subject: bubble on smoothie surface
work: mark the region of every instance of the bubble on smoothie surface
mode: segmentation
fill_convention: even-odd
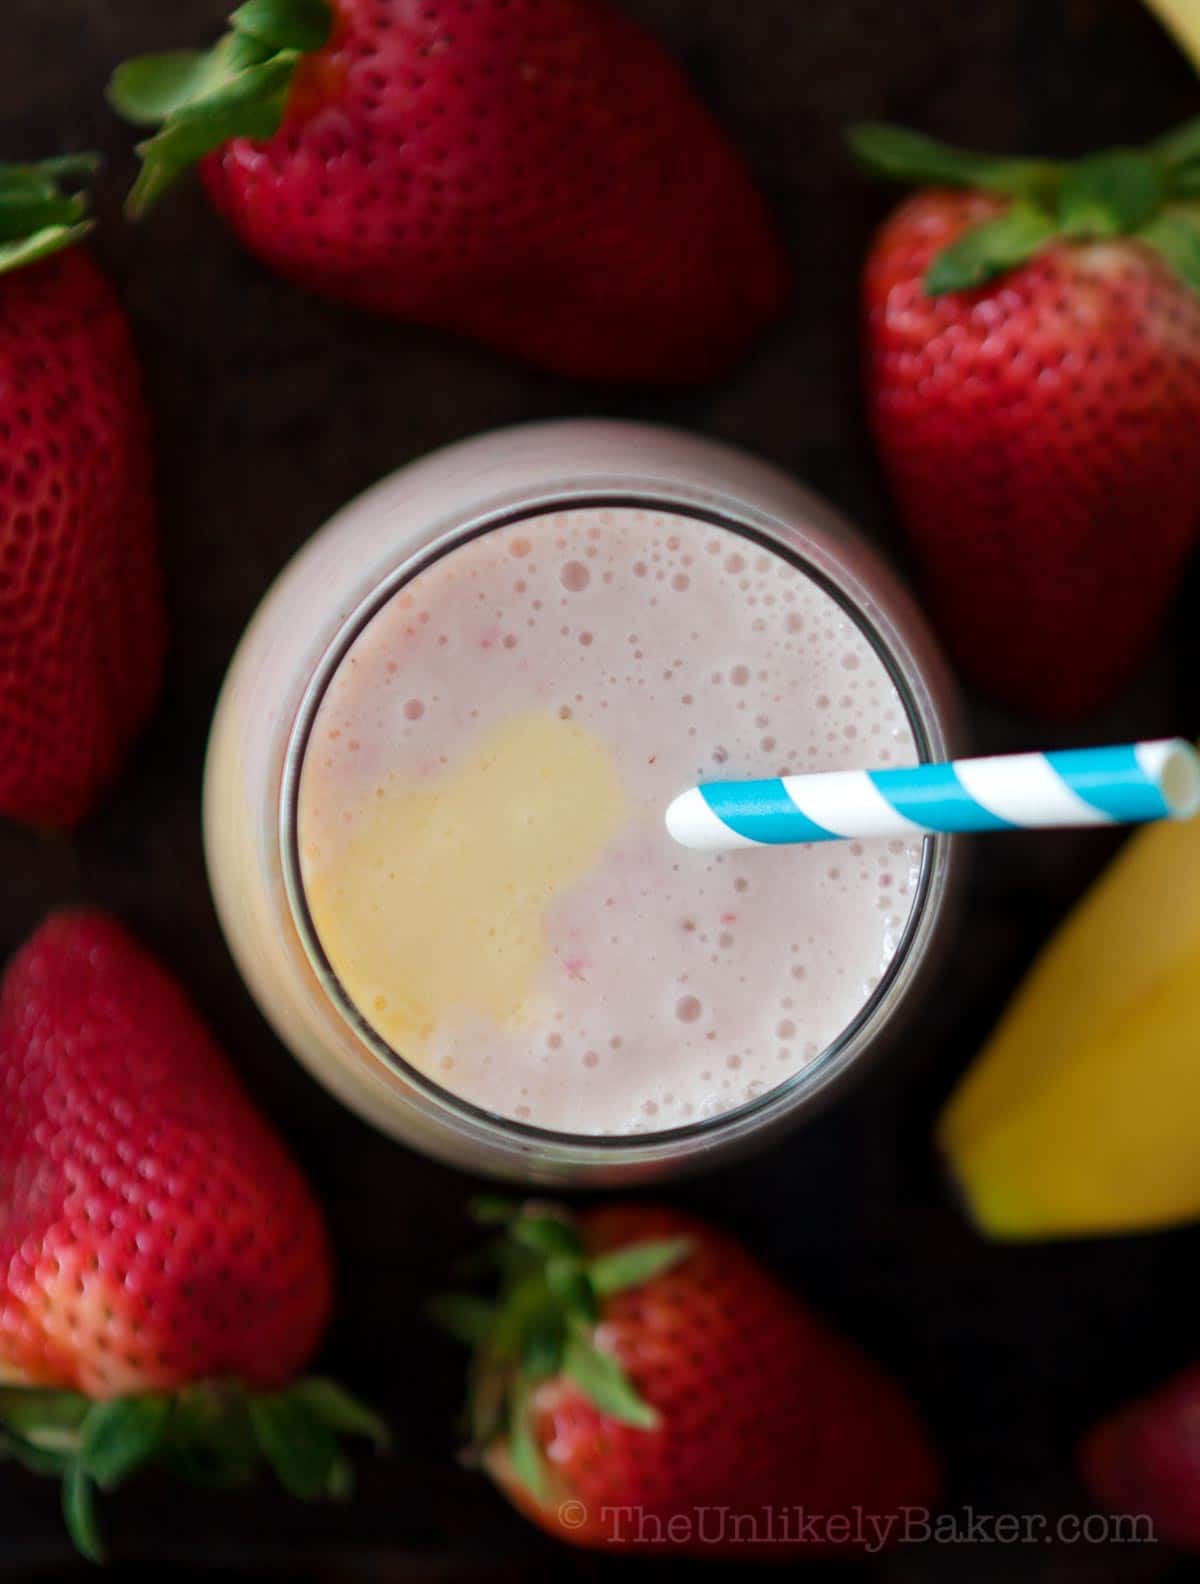
[[[794,566],[723,529],[647,508],[559,510],[476,538],[430,565],[376,615],[351,649],[321,704],[300,791],[301,869],[316,929],[353,1001],[406,1060],[485,1111],[583,1135],[642,1132],[714,1116],[768,1092],[834,1042],[886,971],[918,887],[919,843],[863,842],[835,856],[817,846],[727,857],[685,853],[666,836],[662,811],[681,789],[700,780],[858,767],[871,759],[915,763],[911,731],[886,669],[850,619]]]

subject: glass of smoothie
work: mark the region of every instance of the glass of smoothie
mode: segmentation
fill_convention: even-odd
[[[217,709],[206,770],[204,838],[217,909],[242,975],[282,1039],[333,1093],[381,1128],[428,1154],[481,1173],[542,1184],[620,1184],[708,1165],[764,1140],[809,1111],[895,1032],[932,957],[952,878],[948,839],[857,842],[708,854],[677,847],[663,824],[670,799],[697,781],[915,763],[951,757],[952,690],[921,616],[881,561],[828,507],[775,468],[710,441],[638,424],[581,420],[522,427],[456,445],[405,468],[347,507],[303,548],[271,588],[239,647]]]

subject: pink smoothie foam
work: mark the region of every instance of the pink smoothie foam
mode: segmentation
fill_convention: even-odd
[[[915,763],[914,739],[899,695],[868,639],[827,593],[786,560],[738,534],[683,515],[614,505],[529,518],[461,545],[420,573],[367,624],[335,674],[314,722],[300,780],[299,839],[304,888],[318,937],[349,998],[410,1065],[479,1108],[537,1126],[584,1135],[646,1133],[714,1117],[767,1092],[812,1062],[860,1012],[895,956],[916,892],[921,843],[874,841],[710,855],[679,849],[663,827],[669,800],[695,781]]]

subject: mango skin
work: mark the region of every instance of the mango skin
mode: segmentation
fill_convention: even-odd
[[[979,1231],[994,1239],[1030,1240],[1150,1231],[1200,1218],[1200,819],[1151,826],[1132,838],[1039,957],[980,1056],[954,1092],[938,1123],[937,1136]]]

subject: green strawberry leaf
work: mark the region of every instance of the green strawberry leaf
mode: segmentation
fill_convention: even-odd
[[[506,1226],[520,1215],[522,1206],[519,1201],[501,1195],[479,1195],[471,1198],[467,1205],[467,1212],[471,1219],[481,1226]]]
[[[593,1257],[588,1263],[587,1270],[595,1294],[604,1297],[645,1283],[681,1262],[691,1253],[693,1245],[690,1239],[678,1237],[635,1244]]]
[[[19,239],[50,225],[70,225],[80,221],[85,217],[87,202],[82,192],[64,192],[62,184],[74,171],[91,173],[98,163],[94,157],[82,156],[72,160],[50,161],[36,165],[0,165],[0,240]]]
[[[151,1463],[207,1487],[227,1488],[252,1482],[265,1460],[289,1492],[304,1498],[342,1499],[352,1490],[353,1470],[336,1439],[341,1433],[367,1436],[383,1451],[389,1439],[387,1426],[376,1413],[328,1378],[310,1376],[279,1392],[251,1396],[237,1381],[200,1381],[171,1395],[149,1394],[96,1402],[74,1392],[0,1387],[0,1459],[11,1458],[37,1473],[62,1477],[65,1520],[81,1552],[95,1560],[101,1554],[93,1509],[96,1488],[110,1489]]]
[[[538,1324],[542,1314],[550,1302],[544,1274],[544,1262],[535,1262],[526,1250],[517,1250],[529,1261],[524,1271],[509,1271],[502,1300],[498,1307],[495,1325],[487,1348],[498,1358],[512,1360],[519,1357],[527,1329]]]
[[[52,184],[85,182],[99,170],[103,162],[99,154],[89,151],[82,151],[25,164],[0,163],[0,189],[13,183],[34,183],[40,187],[48,182]]]
[[[539,1381],[556,1373],[562,1361],[566,1332],[566,1322],[558,1307],[548,1307],[527,1323],[521,1336],[520,1365],[521,1372],[529,1381]]]
[[[1153,156],[1132,150],[1117,150],[1086,158],[1069,167],[1062,184],[1059,199],[1059,219],[1061,231],[1068,236],[1105,238],[1130,233],[1147,223],[1161,207],[1165,193],[1165,169]]]
[[[1056,222],[1039,208],[1023,202],[1016,202],[1006,213],[968,230],[935,258],[925,277],[924,286],[930,296],[973,289],[1027,262],[1057,235]]]
[[[534,1433],[531,1389],[527,1383],[519,1383],[513,1390],[510,1408],[508,1434],[508,1450],[515,1475],[539,1502],[545,1502],[548,1494],[548,1483],[546,1467]]]
[[[110,106],[125,120],[138,126],[157,126],[179,108],[203,97],[222,78],[216,49],[211,51],[185,50],[156,53],[133,58],[117,67],[107,85],[105,96]]]
[[[65,1390],[12,1387],[0,1389],[0,1424],[23,1439],[44,1447],[77,1451],[79,1446],[79,1432],[92,1405],[91,1400],[79,1393]]]
[[[79,1456],[83,1424],[93,1405],[83,1394],[51,1389],[21,1388],[0,1388],[0,1455],[7,1456],[35,1474],[62,1477]]]
[[[13,1460],[33,1474],[61,1477],[74,1459],[74,1453],[67,1450],[50,1449],[41,1447],[5,1430],[0,1430],[0,1461]]]
[[[281,1484],[289,1493],[306,1500],[335,1496],[344,1488],[343,1458],[334,1434],[313,1410],[287,1392],[254,1396],[249,1399],[249,1414],[259,1448]]]
[[[597,1347],[592,1334],[602,1315],[602,1299],[649,1281],[689,1256],[694,1245],[685,1237],[654,1239],[587,1258],[577,1223],[554,1207],[489,1202],[482,1208],[485,1221],[505,1221],[503,1240],[507,1252],[497,1261],[501,1295],[493,1302],[467,1296],[436,1300],[434,1314],[473,1349],[468,1385],[467,1416],[474,1450],[503,1435],[519,1478],[539,1499],[547,1481],[529,1419],[530,1394],[539,1383],[560,1376],[570,1379],[606,1416],[647,1430],[659,1423],[655,1410],[643,1400],[615,1357]]]
[[[545,1274],[547,1286],[551,1295],[560,1307],[572,1315],[593,1322],[598,1318],[597,1293],[584,1262],[577,1256],[555,1256],[547,1261]]]
[[[267,141],[278,131],[285,110],[287,93],[300,54],[288,50],[232,76],[216,93],[190,104],[168,118],[163,130],[137,148],[143,165],[126,204],[132,218],[142,217],[186,168],[233,138],[243,137],[258,141]]]
[[[386,1452],[391,1445],[391,1431],[386,1421],[376,1412],[336,1382],[325,1377],[311,1376],[295,1382],[290,1389],[290,1395],[315,1415],[325,1426],[336,1434],[357,1435],[373,1442],[377,1451]]]
[[[229,17],[231,27],[242,34],[251,36],[273,50],[295,50],[310,52],[321,48],[328,42],[333,26],[333,13],[325,0],[247,0]]]
[[[868,125],[852,129],[849,143],[860,164],[877,175],[916,183],[972,187],[1011,195],[1015,200],[1005,213],[966,232],[934,260],[924,282],[929,295],[973,289],[1026,263],[1056,236],[1069,241],[1133,237],[1156,249],[1180,278],[1194,289],[1200,289],[1196,252],[1200,218],[1183,206],[1200,197],[1200,118],[1194,118],[1143,149],[1111,149],[1067,164],[1025,160],[1009,161],[950,148],[920,134],[886,126]]]
[[[94,1486],[80,1463],[76,1461],[69,1465],[63,1481],[62,1502],[63,1516],[70,1536],[80,1553],[88,1560],[98,1564],[105,1562],[105,1551],[100,1535],[95,1513]]]
[[[82,224],[86,215],[86,200],[79,196],[26,197],[0,191],[0,242],[25,241],[34,235],[52,229],[69,229]]]
[[[78,242],[89,231],[87,195],[74,189],[95,171],[99,162],[97,156],[80,154],[26,165],[0,164],[0,274],[32,264]]]
[[[553,1215],[520,1215],[513,1221],[509,1230],[511,1239],[522,1247],[540,1255],[581,1255],[582,1244],[577,1231],[569,1222]]]
[[[1151,147],[1152,151],[1163,163],[1169,172],[1174,173],[1200,160],[1200,116],[1184,123],[1156,141]]]
[[[1200,291],[1200,219],[1179,211],[1167,211],[1157,216],[1137,233],[1138,238],[1159,253],[1174,273],[1194,290]]]
[[[868,174],[892,181],[922,185],[975,188],[1017,196],[1040,197],[1054,191],[1061,176],[1062,165],[1046,160],[1019,160],[954,148],[922,133],[883,123],[862,123],[851,128],[846,137],[856,163]]]
[[[115,110],[134,125],[160,128],[157,134],[138,147],[143,166],[126,205],[132,217],[142,216],[187,167],[236,137],[266,142],[279,130],[296,67],[305,54],[323,47],[332,32],[333,12],[326,0],[247,0],[230,17],[230,30],[208,51],[178,50],[136,58],[117,68],[108,85],[108,100]]]
[[[93,1403],[82,1424],[79,1465],[89,1479],[105,1489],[114,1488],[129,1475],[153,1459],[163,1438],[171,1408],[170,1399],[147,1394]]]
[[[271,54],[256,41],[236,34],[228,34],[209,51],[173,51],[134,58],[118,67],[110,79],[105,95],[113,109],[133,125],[157,127],[176,114],[215,95],[242,72],[267,61]]]
[[[239,1386],[211,1381],[183,1388],[177,1395],[156,1460],[173,1474],[194,1484],[223,1490],[252,1483],[260,1466],[260,1455],[249,1414],[246,1394]]]
[[[438,1328],[456,1340],[470,1347],[484,1346],[495,1330],[498,1311],[496,1304],[470,1294],[447,1293],[434,1296],[426,1306],[430,1317]]]
[[[356,1482],[354,1467],[347,1455],[339,1449],[328,1470],[323,1496],[325,1500],[337,1503],[345,1503],[353,1496]]]
[[[563,1359],[563,1371],[602,1412],[614,1420],[648,1430],[655,1428],[660,1420],[654,1409],[641,1398],[618,1361],[611,1355],[601,1350],[581,1331],[576,1331],[568,1340]]]
[[[22,240],[0,243],[0,275],[37,262],[80,242],[92,228],[91,223],[72,226],[49,226]]]

